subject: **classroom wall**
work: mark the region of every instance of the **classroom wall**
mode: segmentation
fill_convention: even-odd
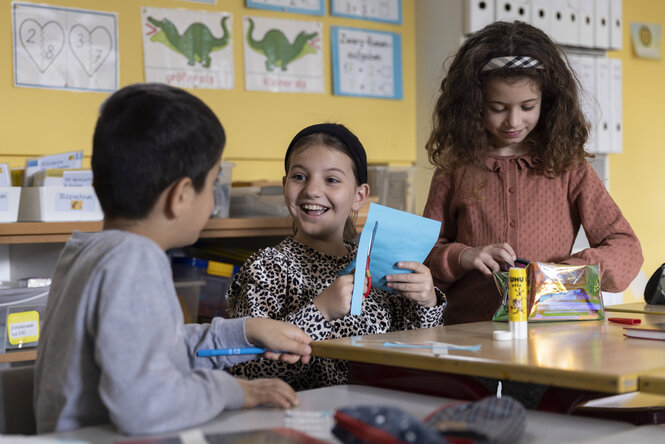
[[[233,180],[281,180],[283,173],[283,154],[294,134],[309,124],[327,121],[343,123],[356,133],[367,149],[369,161],[374,163],[411,164],[416,159],[414,77],[415,66],[414,15],[414,0],[402,0],[403,25],[394,25],[371,21],[338,18],[328,15],[314,16],[245,8],[245,0],[218,0],[216,5],[172,0],[143,0],[139,2],[124,0],[46,0],[39,4],[114,12],[118,13],[119,55],[119,86],[144,81],[140,7],[184,8],[194,10],[226,11],[233,14],[235,86],[234,90],[194,90],[195,94],[202,98],[217,113],[227,132],[228,141],[223,159],[236,163],[233,173]],[[0,123],[0,162],[9,162],[11,166],[22,166],[26,157],[83,149],[88,159],[91,153],[91,140],[98,107],[109,94],[92,92],[75,92],[13,87],[13,35],[11,17],[11,0],[0,0],[0,32],[3,37],[0,47],[0,59],[3,67],[0,71]],[[324,22],[323,51],[325,86],[325,94],[276,93],[244,91],[242,15],[262,16],[298,20]],[[333,96],[329,32],[331,25],[399,32],[402,38],[403,76],[403,100],[374,99]]]
[[[665,60],[652,60],[636,58],[630,38],[630,23],[654,23],[665,26],[665,2],[652,0],[623,0],[623,49],[609,54],[622,60],[623,70],[623,107],[624,153],[610,155],[610,192],[632,226],[641,242],[644,255],[643,276],[626,295],[625,302],[643,299],[642,286],[648,278],[665,260],[665,235],[662,227],[665,222],[665,187],[663,183],[665,160],[664,138],[663,134],[664,118],[660,109],[665,100],[665,88],[662,83],[665,78]],[[663,44],[661,35],[661,49]]]

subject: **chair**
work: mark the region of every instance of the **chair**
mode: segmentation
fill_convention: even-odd
[[[34,365],[15,367],[0,369],[0,434],[36,434],[36,425],[33,408],[33,385]]]

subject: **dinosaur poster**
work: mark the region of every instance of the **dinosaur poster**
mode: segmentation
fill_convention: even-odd
[[[232,30],[232,17],[230,13],[178,9],[142,8],[144,58],[146,82],[160,82],[180,87],[214,89],[232,89],[234,85],[234,76]]]
[[[323,61],[321,45],[323,27],[321,22],[288,20],[257,17],[243,17],[245,68],[245,85],[247,90],[281,92],[324,93]]]
[[[44,88],[109,92],[116,90],[118,85],[117,15],[114,13],[58,7],[19,2],[12,2],[14,73],[14,85],[18,87]]]

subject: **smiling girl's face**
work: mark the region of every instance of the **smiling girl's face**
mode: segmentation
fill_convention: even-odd
[[[522,143],[537,124],[540,116],[541,102],[542,97],[539,83],[528,77],[519,77],[506,79],[494,78],[487,81],[485,88],[485,99],[484,120],[485,126],[491,137],[492,152],[501,155],[519,155],[527,152],[527,148],[523,147]]]
[[[358,211],[362,206],[368,193],[367,184],[358,186],[351,158],[340,150],[321,144],[317,144],[295,150],[291,155],[287,175],[283,178],[285,202],[297,227],[295,239],[304,244],[329,254],[335,254],[342,251],[338,248],[343,245],[344,226],[352,211]]]

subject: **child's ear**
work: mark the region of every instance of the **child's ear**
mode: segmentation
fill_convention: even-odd
[[[366,183],[357,187],[355,196],[352,208],[353,211],[358,212],[364,205],[366,201],[370,194],[370,186]]]
[[[195,193],[191,178],[185,177],[177,180],[169,187],[167,197],[165,204],[165,211],[169,217],[178,217],[186,211],[189,211],[189,205],[191,199]]]
[[[284,189],[286,183],[287,177],[285,176],[283,176],[282,181],[282,185]]]

